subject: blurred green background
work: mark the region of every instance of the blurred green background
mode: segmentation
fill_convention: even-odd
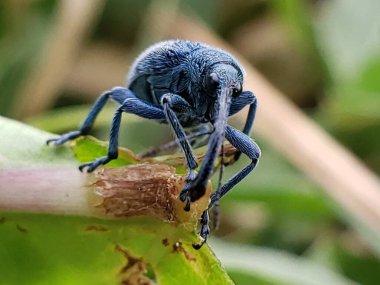
[[[0,115],[20,120],[51,132],[60,133],[76,128],[101,92],[117,85],[124,85],[126,74],[133,58],[144,48],[165,36],[175,24],[174,18],[183,13],[203,21],[247,59],[279,89],[376,173],[380,173],[380,3],[376,0],[355,1],[351,0],[281,0],[135,1],[129,0],[89,1],[76,1],[24,0],[20,1],[4,0],[0,2]],[[287,261],[281,262],[280,256],[299,259],[300,264],[314,262],[360,284],[380,284],[380,257],[348,224],[349,217],[303,174],[289,163],[266,142],[256,137],[264,155],[257,170],[234,189],[221,203],[221,228],[213,234],[226,242],[217,249],[227,252],[230,244],[242,244],[253,250],[251,256],[248,249],[241,257],[242,262],[249,264],[262,257],[262,249],[266,253],[264,273],[251,274],[225,264],[236,284],[291,284],[279,279],[277,270],[287,271]],[[119,143],[137,152],[171,140],[169,127],[124,116]],[[99,138],[107,139],[114,106],[110,104],[98,120],[93,134]],[[248,161],[243,160],[227,169],[225,177],[229,177]],[[300,266],[300,274],[314,276]]]

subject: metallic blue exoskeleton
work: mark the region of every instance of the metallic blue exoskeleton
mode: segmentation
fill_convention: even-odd
[[[107,156],[98,159],[81,165],[79,169],[91,172],[100,165],[103,165],[118,157],[118,135],[122,113],[132,113],[147,119],[151,119],[170,124],[180,145],[184,152],[189,170],[186,183],[180,194],[180,198],[185,204],[185,210],[190,210],[190,204],[204,195],[207,183],[213,172],[215,161],[221,149],[222,143],[225,137],[238,151],[236,160],[242,152],[250,158],[251,163],[235,175],[212,195],[209,209],[218,203],[219,199],[251,172],[257,163],[260,156],[260,150],[256,143],[249,137],[254,119],[257,105],[256,98],[252,92],[242,90],[244,72],[241,66],[231,55],[224,51],[204,44],[183,40],[171,40],[158,43],[145,50],[135,61],[130,70],[127,87],[116,87],[102,94],[92,108],[79,130],[67,133],[58,138],[51,139],[47,142],[59,145],[80,136],[88,134],[98,114],[110,97],[121,105],[116,110],[113,120]],[[183,128],[194,128],[207,125],[211,126],[209,145],[204,160],[197,173],[198,164],[189,141]],[[242,132],[226,124],[227,117],[238,112],[249,104],[249,113]],[[209,234],[209,216],[207,210],[202,214],[200,235],[203,239],[201,244],[194,246],[198,249],[206,240]],[[205,135],[206,131],[201,131],[193,136]]]

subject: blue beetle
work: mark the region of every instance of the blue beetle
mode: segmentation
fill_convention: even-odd
[[[213,172],[215,162],[225,137],[237,150],[236,159],[243,153],[248,156],[251,162],[216,191],[212,194],[209,209],[216,205],[221,198],[255,168],[260,156],[260,150],[257,144],[249,137],[255,116],[257,103],[256,98],[252,92],[242,90],[244,75],[243,67],[228,53],[220,49],[212,47],[206,44],[184,40],[168,40],[153,45],[139,55],[130,69],[127,87],[116,87],[103,93],[97,100],[78,131],[69,132],[58,138],[53,138],[46,142],[60,145],[75,138],[88,134],[97,116],[109,98],[113,99],[120,104],[113,118],[108,151],[108,155],[87,163],[80,165],[79,170],[90,172],[118,157],[118,136],[122,112],[131,113],[147,119],[152,119],[169,124],[172,128],[179,143],[184,152],[188,168],[186,183],[180,194],[181,201],[185,202],[185,210],[189,212],[191,203],[203,196],[209,179]],[[210,132],[208,147],[204,160],[197,173],[198,164],[184,128],[202,129],[192,136],[204,135]],[[227,124],[227,118],[238,112],[249,104],[249,112],[242,132]],[[208,209],[202,214],[200,235],[202,239],[201,243],[193,246],[199,249],[207,239],[210,231]],[[209,128],[204,126],[211,126],[211,133]]]

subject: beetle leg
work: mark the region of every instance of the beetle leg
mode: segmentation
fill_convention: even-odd
[[[231,189],[252,171],[255,167],[259,159],[261,153],[259,148],[257,144],[248,136],[242,132],[235,129],[227,125],[226,127],[225,136],[228,141],[237,149],[245,154],[251,159],[251,163],[238,173],[234,176],[225,184],[215,192],[212,195],[210,204],[207,210],[203,212],[200,222],[201,226],[201,233],[200,231],[201,242],[192,246],[196,249],[200,249],[204,243],[205,243],[210,232],[208,211],[212,208],[218,207],[220,198],[221,198]]]
[[[208,209],[203,212],[200,221],[201,228],[200,232],[201,242],[197,244],[193,244],[194,249],[200,249],[207,240],[209,233],[210,235],[209,216],[209,212],[210,206]],[[219,195],[221,187],[222,180],[224,169],[223,162],[220,166],[218,187],[215,193],[216,197],[218,197],[217,201],[215,203],[212,208],[213,220],[213,230],[216,230],[219,226]],[[224,150],[222,144],[221,156],[222,154],[222,159],[223,161],[223,156]]]
[[[57,138],[47,140],[47,144],[53,143],[55,145],[59,145],[63,144],[68,141],[76,138],[83,135],[87,135],[90,131],[96,118],[108,100],[108,99],[112,99],[122,104],[125,99],[131,96],[135,97],[134,96],[131,91],[125,88],[121,87],[116,87],[111,90],[105,92],[97,99],[89,113],[79,129],[80,130],[69,132]]]
[[[231,99],[231,103],[228,116],[231,116],[237,113],[242,110],[242,109],[248,105],[254,104],[256,100],[256,98],[252,91],[244,91],[236,97],[232,97]]]
[[[257,164],[261,154],[260,148],[258,146],[251,138],[242,132],[232,127],[227,125],[226,127],[225,134],[226,139],[237,149],[246,155],[251,159],[251,163],[239,172],[233,176],[230,180],[221,187],[220,190],[212,194],[209,208],[213,207],[227,192],[237,184],[244,178],[254,169]]]
[[[79,168],[82,172],[87,167],[87,172],[91,172],[96,169],[99,165],[103,165],[114,159],[118,158],[118,137],[122,113],[125,112],[134,114],[147,119],[151,119],[162,120],[166,118],[162,110],[141,100],[134,96],[130,90],[124,88],[123,90],[117,90],[124,92],[126,98],[123,102],[121,106],[118,107],[115,113],[112,123],[110,134],[110,139],[107,156],[105,156],[95,160],[95,161],[82,164]]]
[[[229,104],[229,99],[228,95],[231,89],[223,87],[223,88],[218,89],[219,94],[218,99],[215,103],[216,111],[216,116],[214,119],[213,124],[214,130],[210,137],[208,148],[196,179],[185,184],[180,194],[181,201],[186,202],[185,210],[190,211],[190,202],[194,202],[204,195],[210,177],[214,170],[214,165],[221,148],[224,138],[224,134]]]
[[[207,240],[208,237],[210,233],[209,222],[209,215],[208,210],[205,210],[202,214],[201,221],[200,219],[201,228],[200,232],[201,242],[197,244],[193,244],[193,248],[196,249],[200,249]]]
[[[95,161],[82,164],[79,166],[79,170],[82,171],[86,168],[88,173],[91,172],[96,169],[99,165],[103,165],[114,159],[118,158],[118,135],[122,114],[123,110],[121,105],[117,109],[113,118],[110,136],[110,138],[107,156],[102,157],[95,160]]]
[[[249,109],[245,125],[243,129],[243,133],[249,136],[250,136],[252,129],[253,124],[255,117],[257,106],[257,100],[255,96],[252,92],[248,91],[243,91],[237,98],[233,98],[231,104],[230,109],[229,116],[233,115],[239,111],[245,106],[249,104]],[[235,161],[236,161],[240,158],[241,152],[242,151],[237,151],[235,154]]]
[[[198,167],[198,164],[195,156],[189,142],[186,138],[186,134],[180,123],[179,119],[173,110],[176,110],[184,112],[193,112],[191,106],[181,97],[175,94],[169,94],[162,95],[161,102],[163,108],[163,112],[164,112],[168,122],[172,127],[179,142],[185,154],[186,161],[189,168],[189,172],[186,179],[188,181],[195,179],[196,175],[195,169]]]
[[[219,201],[219,200],[213,205],[212,209],[213,221],[212,227],[213,231],[218,230],[220,222]]]

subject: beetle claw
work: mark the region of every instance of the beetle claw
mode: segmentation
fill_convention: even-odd
[[[189,194],[190,194],[188,190],[184,188],[187,186],[185,186],[182,190],[180,194],[180,200],[183,202],[185,202],[185,206],[184,209],[186,212],[190,211],[191,207],[191,199]]]
[[[200,242],[201,243],[193,244],[192,243],[192,247],[197,250],[198,250],[203,246],[206,241],[206,240],[202,238]]]

